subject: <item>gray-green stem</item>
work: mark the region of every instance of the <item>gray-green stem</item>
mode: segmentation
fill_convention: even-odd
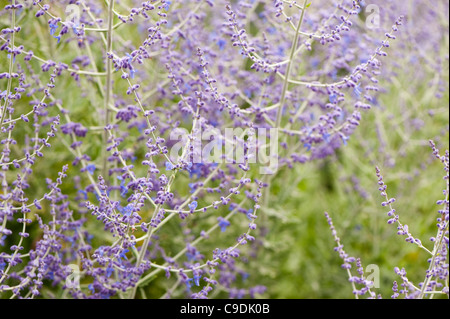
[[[105,116],[105,126],[109,125],[110,121],[110,113],[109,106],[112,96],[112,61],[106,55],[106,88],[104,108]],[[112,53],[113,29],[113,20],[114,16],[113,12],[114,4],[114,0],[110,0],[108,8],[108,25],[106,54]],[[104,146],[103,155],[103,176],[106,180],[108,175],[107,158],[108,152]],[[104,137],[104,145],[107,145],[108,134],[105,130]]]
[[[287,65],[285,77],[281,94],[280,104],[278,109],[276,123],[276,127],[278,128],[280,127],[283,108],[286,101],[286,96],[289,84],[289,79],[293,62],[297,48],[300,34],[300,30],[304,19],[304,15],[306,10],[307,0],[305,0],[303,6],[300,18],[298,23],[291,50],[288,64]]]

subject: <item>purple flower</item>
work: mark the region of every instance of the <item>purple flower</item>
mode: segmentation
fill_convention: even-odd
[[[126,255],[129,251],[129,249],[126,249],[122,250],[119,254],[119,258],[126,260],[128,260],[128,259]]]
[[[6,235],[4,235],[0,237],[0,246],[4,246],[5,244]]]
[[[123,207],[119,207],[119,212],[120,212],[125,216],[129,217],[131,216],[133,212],[134,206],[133,204],[128,204],[127,206]]]
[[[334,103],[332,104],[336,103],[337,99],[337,95],[333,93],[334,94],[331,94],[329,95],[329,99],[330,103]]]
[[[86,166],[86,171],[90,173],[92,175],[93,175],[96,169],[96,166],[94,164],[90,164]]]
[[[222,217],[218,217],[218,219],[216,219],[220,222],[218,224],[221,230],[221,232],[225,232],[228,226],[229,227],[231,225],[230,222]]]
[[[56,24],[54,23],[49,23],[50,31],[50,35],[51,35],[55,38],[57,39],[58,43],[60,42],[61,38],[62,37],[58,36],[55,35],[56,31],[58,28],[59,27],[57,23]]]
[[[140,110],[137,106],[131,105],[130,105],[125,108],[119,110],[116,115],[116,119],[119,119],[128,123],[131,120],[138,117],[138,113]]]
[[[193,211],[197,209],[198,205],[197,201],[195,201],[191,202],[188,206],[189,207],[191,211]]]
[[[169,12],[170,6],[172,3],[173,2],[169,1],[166,0],[165,3],[164,8],[167,12],[168,10]]]
[[[175,166],[170,162],[166,162],[165,165],[167,171],[171,171],[175,169]]]
[[[88,132],[88,131],[82,124],[78,123],[70,122],[70,123],[62,125],[61,127],[61,131],[65,134],[69,135],[73,133],[74,134],[78,137],[86,137],[86,135]]]
[[[195,275],[193,278],[189,278],[186,280],[186,284],[189,290],[193,285],[200,286],[200,282],[201,276]]]
[[[224,50],[226,45],[226,41],[223,39],[219,39],[217,42],[218,47],[219,45],[219,50],[222,51]]]

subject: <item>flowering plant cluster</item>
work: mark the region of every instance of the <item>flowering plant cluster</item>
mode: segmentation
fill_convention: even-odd
[[[246,263],[263,253],[265,227],[258,226],[268,202],[273,201],[270,189],[279,172],[324,159],[345,150],[364,118],[376,108],[389,80],[395,79],[395,62],[408,50],[404,39],[418,39],[422,36],[408,21],[423,8],[422,0],[410,6],[387,0],[376,4],[383,11],[374,16],[365,0],[242,1],[203,0],[95,1],[12,0],[0,2],[0,98],[1,154],[0,167],[0,296],[11,298],[143,298],[164,297],[212,298],[223,292],[230,298],[251,298],[265,294],[268,287],[247,281]],[[405,273],[399,270],[403,282],[401,294],[423,297],[426,292],[438,290],[448,295],[448,155],[437,155],[447,169],[447,189],[427,279],[413,294]],[[445,32],[440,21],[449,3],[438,1],[428,28],[437,28],[422,48],[425,60],[430,52],[440,52],[440,33]],[[393,199],[386,198],[392,219],[411,242],[423,247],[408,231],[392,210]],[[445,62],[437,59],[427,65],[439,75]],[[433,85],[442,96],[447,84],[438,76]],[[364,279],[353,277],[353,281],[368,286]],[[342,251],[346,264],[355,262]]]
[[[388,218],[387,223],[390,225],[397,224],[397,235],[405,237],[405,241],[415,245],[426,252],[429,257],[427,260],[429,267],[426,271],[423,281],[416,285],[408,277],[405,268],[394,267],[394,270],[401,281],[400,288],[396,280],[393,283],[393,293],[391,298],[396,299],[402,295],[408,299],[416,299],[431,298],[441,295],[449,295],[449,269],[448,257],[449,243],[449,153],[447,149],[444,155],[441,155],[434,142],[430,141],[433,154],[443,165],[445,173],[443,179],[446,183],[443,193],[444,198],[437,200],[436,204],[440,206],[437,219],[436,228],[436,235],[429,239],[433,244],[433,248],[430,250],[425,247],[420,239],[415,237],[410,231],[409,226],[401,223],[399,215],[394,207],[396,199],[388,196],[387,187],[384,181],[380,168],[376,166],[376,173],[380,194],[385,200],[380,205],[389,209],[387,213]],[[374,292],[374,282],[366,278],[361,262],[360,258],[351,257],[345,252],[330,215],[326,212],[325,215],[337,245],[335,249],[343,260],[342,268],[346,269],[353,288],[353,292],[356,298],[368,294],[369,298],[381,298],[381,295]],[[351,272],[353,262],[356,265],[359,276],[353,276]]]

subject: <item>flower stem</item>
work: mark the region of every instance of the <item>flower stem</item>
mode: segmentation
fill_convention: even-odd
[[[292,65],[295,54],[298,44],[300,34],[300,30],[304,19],[304,15],[306,10],[307,0],[304,0],[304,3],[302,9],[301,15],[297,27],[292,46],[290,54],[289,61],[287,65],[286,72],[281,95],[280,104],[278,110],[276,122],[276,127],[278,128],[280,127],[283,108],[286,100],[286,95],[289,84],[289,79]]]
[[[109,125],[111,116],[109,106],[110,102],[112,98],[112,62],[107,55],[106,60],[106,88],[104,108],[105,116],[105,126]],[[114,0],[110,0],[108,7],[108,26],[107,37],[106,54],[111,53],[112,49],[113,33],[113,20],[114,16],[113,14]],[[102,173],[104,178],[107,179],[108,171],[107,153],[106,148],[104,148],[103,159],[103,169]],[[108,134],[105,130],[104,137],[104,145],[107,145]]]
[[[1,115],[0,124],[0,128],[2,127],[5,119],[9,102],[9,97],[11,90],[12,81],[12,77],[11,75],[13,71],[14,65],[14,54],[16,53],[11,52],[10,56],[9,67],[9,72],[8,70],[9,75],[6,93],[4,106],[3,107],[1,111],[0,109]],[[14,30],[16,26],[16,16],[15,9],[11,12],[12,18],[12,23],[11,21],[12,30]],[[11,50],[14,50],[15,46],[15,31],[13,31],[11,37]],[[15,0],[13,0],[11,5],[15,5]]]

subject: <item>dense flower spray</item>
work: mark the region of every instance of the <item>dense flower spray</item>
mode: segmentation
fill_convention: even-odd
[[[0,294],[10,297],[39,297],[48,281],[72,298],[146,298],[146,288],[165,277],[167,284],[162,297],[209,298],[217,291],[225,291],[232,298],[254,297],[265,292],[267,287],[239,285],[247,278],[244,256],[256,256],[264,234],[257,225],[263,199],[277,171],[328,157],[349,143],[365,114],[378,105],[377,96],[384,89],[378,85],[381,78],[389,78],[396,70],[388,63],[408,50],[400,40],[391,51],[390,46],[402,31],[414,32],[418,29],[403,26],[408,20],[403,7],[394,1],[386,1],[384,19],[390,23],[370,31],[363,1],[220,1],[205,0],[187,1],[79,1],[11,0],[0,10],[0,123],[1,127],[0,192]],[[434,288],[434,278],[442,275],[442,257],[433,258],[421,295]],[[352,277],[353,282],[364,286],[354,294],[361,295],[369,291],[370,283],[362,277]],[[447,227],[441,219],[440,244],[448,231],[448,202],[447,198]],[[346,263],[357,262],[338,248]],[[438,70],[443,61],[434,61],[429,67]],[[234,134],[230,137],[225,130],[231,128]],[[412,35],[419,42],[421,34]]]

